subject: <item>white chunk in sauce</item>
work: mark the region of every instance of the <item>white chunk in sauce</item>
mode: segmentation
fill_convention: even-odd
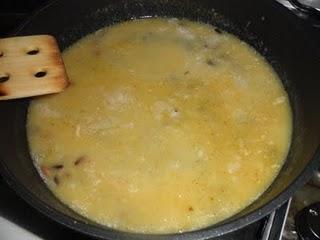
[[[154,19],[130,21],[102,29],[80,40],[64,52],[63,56],[71,84],[63,93],[34,99],[29,109],[27,129],[30,147],[35,165],[48,186],[59,199],[79,213],[95,221],[120,230],[147,233],[167,233],[188,231],[205,227],[231,216],[250,204],[266,190],[276,176],[284,161],[290,144],[291,128],[291,113],[287,95],[277,75],[264,59],[249,46],[232,35],[216,32],[212,26],[184,20],[160,19]]]

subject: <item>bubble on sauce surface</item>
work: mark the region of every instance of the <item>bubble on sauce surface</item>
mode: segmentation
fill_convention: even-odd
[[[129,88],[119,88],[117,89],[116,89],[104,94],[105,96],[105,98],[104,103],[106,107],[112,109],[110,110],[114,110],[118,111],[130,106],[130,105],[134,104],[135,100],[133,93],[132,95],[132,90]]]
[[[276,105],[284,103],[286,101],[286,97],[284,96],[280,96],[282,97],[278,97],[271,103],[274,105]]]
[[[241,164],[239,162],[235,161],[236,162],[232,162],[227,165],[227,169],[230,174],[232,174],[238,171],[239,171],[239,170],[241,166]]]
[[[52,109],[48,104],[39,102],[40,103],[35,103],[34,106],[35,111],[42,115],[44,117],[53,118],[57,118],[61,117],[61,113],[60,115],[59,111]]]

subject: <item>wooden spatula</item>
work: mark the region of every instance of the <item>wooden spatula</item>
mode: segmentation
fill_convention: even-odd
[[[16,37],[0,39],[0,100],[28,97],[33,96],[61,92],[68,84],[68,80],[62,58],[61,57],[58,45],[54,37],[47,35],[37,35],[35,36],[30,36]]]

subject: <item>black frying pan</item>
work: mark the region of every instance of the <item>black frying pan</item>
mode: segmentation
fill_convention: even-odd
[[[238,36],[254,47],[270,62],[281,78],[289,95],[293,111],[294,129],[290,151],[285,164],[275,181],[262,196],[244,210],[229,219],[204,229],[180,234],[158,235],[135,234],[117,231],[97,224],[79,215],[61,203],[47,188],[33,166],[28,147],[25,128],[27,111],[30,99],[0,102],[0,153],[1,171],[7,181],[18,193],[22,197],[34,207],[56,221],[74,229],[93,236],[110,239],[206,239],[224,234],[242,227],[265,216],[284,202],[312,175],[312,171],[317,167],[320,159],[319,143],[320,139],[320,92],[320,52],[312,41],[312,33],[306,28],[302,28],[302,24],[297,18],[281,5],[272,0],[200,0],[196,1],[184,0],[93,0],[84,1],[72,0],[64,1],[53,1],[37,13],[18,30],[17,34],[21,35],[42,34],[50,34],[56,37],[62,49],[67,47],[80,38],[104,26],[134,18],[149,16],[162,16],[184,18],[211,23]]]

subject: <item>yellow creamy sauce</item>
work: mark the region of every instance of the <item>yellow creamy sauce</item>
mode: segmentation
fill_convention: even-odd
[[[64,52],[63,56],[71,84],[63,93],[34,99],[29,109],[27,129],[31,152],[36,166],[49,187],[59,199],[76,211],[92,220],[120,230],[150,233],[166,233],[187,231],[208,226],[235,214],[255,200],[270,185],[284,162],[290,144],[291,128],[291,113],[287,95],[277,75],[262,57],[249,46],[230,34],[216,32],[212,26],[183,20],[161,18],[126,22],[103,29],[80,40]]]

